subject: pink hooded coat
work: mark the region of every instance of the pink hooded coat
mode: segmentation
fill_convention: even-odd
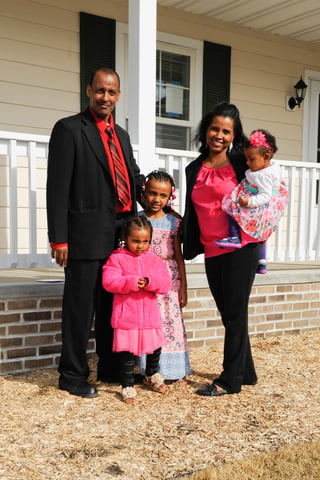
[[[102,283],[104,288],[108,291],[114,294],[113,305],[113,310],[111,322],[113,328],[126,329],[137,329],[162,328],[162,322],[158,305],[156,294],[164,294],[168,292],[171,286],[171,278],[165,262],[148,250],[139,256],[137,256],[126,249],[119,249],[112,253],[103,268]],[[149,281],[148,285],[144,289],[138,290],[138,279],[142,277],[147,277]]]

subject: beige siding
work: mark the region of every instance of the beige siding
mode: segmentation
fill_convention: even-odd
[[[231,64],[231,100],[240,108],[244,127],[247,133],[256,128],[267,128],[277,137],[279,150],[276,158],[291,160],[301,160],[302,155],[303,113],[303,108],[294,112],[290,112],[285,109],[286,95],[293,95],[293,86],[306,69],[320,71],[320,46],[303,42],[299,42],[274,35],[270,35],[220,22],[213,19],[199,17],[189,14],[163,8],[159,10],[158,29],[170,33],[174,32],[178,35],[229,45],[232,49]]]
[[[0,130],[5,130],[39,134],[49,134],[55,121],[63,116],[77,112],[80,106],[79,11],[116,19],[119,22],[127,23],[128,11],[127,0],[39,0],[35,2],[28,0],[3,1],[0,16]],[[320,46],[288,39],[234,26],[208,18],[158,7],[158,31],[232,46],[231,99],[240,108],[246,133],[257,127],[269,129],[278,139],[279,152],[276,157],[291,160],[301,160],[303,108],[292,113],[285,109],[285,97],[293,93],[292,87],[305,69],[320,71]]]

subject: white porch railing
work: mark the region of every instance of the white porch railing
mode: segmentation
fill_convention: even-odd
[[[45,197],[48,144],[49,137],[45,136],[0,132],[0,268],[15,268],[46,267],[51,265],[47,234]],[[320,164],[279,160],[284,178],[289,188],[289,201],[286,213],[278,229],[268,242],[267,255],[269,261],[293,262],[320,261],[320,211],[318,197],[320,174]],[[197,156],[197,152],[182,151],[163,149],[155,149],[158,167],[167,171],[174,176],[177,186],[177,199],[174,207],[183,214],[186,185],[184,172],[186,165]],[[138,148],[134,148],[137,160],[139,161]]]

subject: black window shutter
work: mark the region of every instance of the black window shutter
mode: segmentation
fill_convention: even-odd
[[[86,89],[91,73],[95,70],[102,67],[108,67],[115,70],[115,20],[80,12],[80,59],[81,103],[81,110],[85,109],[89,103],[86,93]]]
[[[218,103],[225,101],[230,102],[230,80],[231,58],[231,47],[205,41],[204,44],[203,69],[203,102],[202,107],[203,111],[203,115],[213,110]]]

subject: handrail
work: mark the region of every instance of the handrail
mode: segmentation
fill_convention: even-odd
[[[45,195],[46,183],[46,173],[49,136],[0,131],[0,176],[2,180],[0,186],[0,216],[1,220],[0,237],[0,268],[15,268],[46,267],[51,265],[47,235]],[[282,175],[289,189],[289,200],[286,213],[277,230],[268,241],[267,250],[268,260],[276,262],[320,261],[320,213],[319,202],[320,164],[283,160],[275,160],[281,167]],[[159,169],[163,169],[175,177],[177,196],[175,203],[176,210],[183,214],[186,188],[185,177],[185,168],[199,153],[192,151],[182,151],[158,148],[155,152]],[[139,146],[132,146],[138,162],[139,162]]]

